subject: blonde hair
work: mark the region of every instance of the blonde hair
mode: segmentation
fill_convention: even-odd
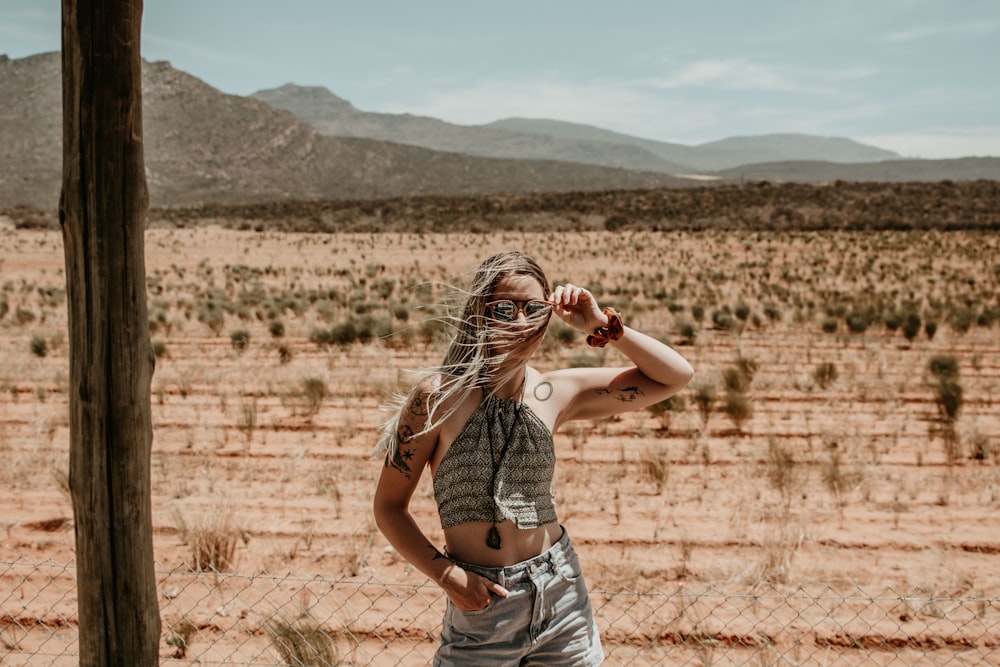
[[[512,275],[528,276],[537,280],[543,290],[545,300],[549,299],[550,289],[546,275],[534,259],[518,251],[505,251],[494,255],[483,261],[476,270],[468,290],[464,290],[465,300],[459,317],[447,316],[443,318],[454,330],[441,365],[424,371],[424,378],[433,376],[439,379],[429,398],[429,407],[423,430],[412,434],[416,437],[433,430],[446,420],[470,393],[479,387],[489,395],[518,371],[517,367],[505,368],[506,354],[493,352],[494,346],[523,337],[524,333],[496,327],[486,315],[486,304],[492,299],[501,280]],[[372,457],[385,455],[392,458],[398,450],[400,421],[408,396],[396,396],[389,408],[391,416],[382,423],[378,443]],[[533,335],[540,336],[546,331],[543,323]],[[446,411],[441,408],[449,402],[452,407]]]

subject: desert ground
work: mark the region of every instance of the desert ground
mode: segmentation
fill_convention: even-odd
[[[351,621],[379,612],[412,647],[380,654],[379,632],[341,652],[345,664],[422,664],[431,651],[441,603],[436,589],[395,554],[375,528],[369,504],[381,462],[370,457],[384,405],[443,352],[440,317],[481,258],[499,249],[521,249],[537,257],[552,281],[580,283],[625,314],[627,324],[669,341],[695,366],[696,378],[672,404],[594,423],[572,423],[557,433],[556,506],[579,551],[614,664],[998,664],[1000,652],[1000,236],[975,232],[561,232],[306,234],[213,227],[148,230],[146,258],[150,328],[154,347],[152,484],[155,557],[160,571],[173,573],[213,565],[232,573],[279,573],[416,588],[421,608],[377,598]],[[55,614],[71,630],[75,613],[72,568],[58,571],[43,591],[34,564],[72,564],[74,544],[68,485],[68,350],[62,240],[58,231],[0,229],[0,619],[2,664],[30,664],[40,628]],[[231,643],[239,614],[213,604],[213,588],[163,575],[164,664],[186,664],[207,645]],[[624,363],[614,350],[598,351],[554,325],[535,360],[538,368]],[[767,600],[776,591],[841,594],[839,607],[804,611]],[[442,542],[427,474],[412,509],[433,542]],[[314,585],[276,586],[274,591],[304,609],[325,599]],[[686,619],[681,652],[665,659],[671,622]],[[745,608],[713,607],[712,596],[759,596]],[[742,659],[725,657],[726,636],[750,647]],[[205,534],[221,536],[221,554],[198,550]],[[246,664],[236,648],[209,664]],[[687,607],[661,596],[679,592],[693,600]],[[187,656],[176,638],[189,621]],[[738,638],[765,635],[757,645]]]

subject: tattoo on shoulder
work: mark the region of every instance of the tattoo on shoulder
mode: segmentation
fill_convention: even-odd
[[[644,394],[640,387],[636,386],[627,386],[629,387],[619,388],[610,387],[594,390],[599,395],[608,395],[613,397],[620,402],[629,403],[634,401]]]
[[[407,409],[410,414],[416,416],[427,416],[428,414],[427,400],[425,396],[418,394],[413,397],[408,406]]]

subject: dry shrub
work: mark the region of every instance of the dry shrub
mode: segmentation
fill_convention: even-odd
[[[245,352],[249,346],[251,338],[250,333],[245,329],[238,329],[230,333],[230,339],[231,345],[236,352],[241,353]]]
[[[297,394],[300,399],[301,411],[302,416],[308,420],[313,418],[319,411],[323,403],[330,395],[329,388],[326,381],[320,377],[312,376],[302,379],[300,384],[300,388]]]
[[[676,394],[668,398],[653,404],[647,407],[645,410],[658,419],[660,423],[659,430],[660,434],[665,434],[669,433],[673,415],[684,410],[685,406],[685,401],[682,395]]]
[[[662,494],[665,488],[669,478],[670,463],[666,447],[659,445],[654,445],[646,449],[643,453],[641,459],[641,465],[644,473],[656,486],[658,494]]]
[[[581,352],[570,356],[567,361],[567,365],[572,368],[599,368],[603,366],[604,361],[602,355],[598,354],[590,354],[585,352]]]
[[[279,655],[282,664],[288,667],[330,667],[341,664],[339,652],[331,636],[325,632],[313,616],[304,610],[297,618],[290,619],[279,616],[271,619],[265,626],[266,630],[271,637],[272,645]]]
[[[814,381],[820,389],[825,390],[835,382],[838,377],[838,372],[836,366],[833,362],[822,362],[816,366],[812,375]]]
[[[958,415],[964,402],[962,386],[957,381],[951,380],[942,380],[933,386],[935,397],[935,401],[938,407],[939,414],[942,420],[947,424],[953,424],[957,421]]]
[[[241,540],[245,543],[250,539],[247,531],[242,527],[229,507],[223,506],[194,513],[193,519],[189,520],[179,510],[175,510],[174,517],[179,537],[190,549],[192,558],[191,566],[197,571],[212,571],[223,572],[231,570],[235,563],[236,548]]]
[[[723,407],[724,411],[733,423],[738,433],[742,433],[744,424],[753,416],[753,409],[752,404],[748,396],[744,393],[733,391],[726,391]]]
[[[769,584],[783,584],[789,581],[793,560],[801,548],[805,535],[799,526],[783,525],[776,535],[769,536],[762,542],[760,557],[747,572],[746,583],[753,585],[764,583]]]
[[[258,409],[256,396],[252,395],[248,397],[241,397],[240,407],[238,415],[238,428],[244,435],[248,444],[251,441],[258,422]]]
[[[44,338],[36,334],[32,338],[30,342],[31,353],[38,357],[43,358],[47,356],[48,352],[48,345]]]
[[[694,387],[694,393],[693,400],[697,407],[702,419],[703,429],[706,429],[717,398],[717,394],[715,386],[710,383],[703,383]]]
[[[542,346],[557,348],[570,346],[574,344],[579,336],[579,332],[569,325],[561,321],[553,319],[546,331]]]
[[[744,393],[748,391],[758,369],[758,364],[755,360],[739,355],[732,366],[723,371],[723,378],[727,389],[737,392]]]
[[[944,441],[948,465],[954,464],[960,456],[960,446],[958,434],[956,430],[956,423],[964,402],[963,389],[959,381],[960,372],[957,358],[953,355],[934,355],[928,360],[927,369],[935,379],[931,384],[938,410],[940,420],[942,427],[940,432]]]
[[[343,572],[351,577],[358,576],[362,570],[368,567],[368,563],[372,550],[377,529],[374,524],[370,522],[366,531],[354,534],[348,545],[348,549],[343,561]]]
[[[769,440],[766,462],[766,475],[769,482],[780,494],[784,505],[786,509],[790,507],[792,497],[800,487],[802,482],[800,472],[792,453],[775,440]]]
[[[842,508],[846,503],[846,494],[849,490],[858,486],[863,481],[863,475],[861,471],[855,468],[847,468],[844,464],[841,451],[837,443],[827,443],[828,457],[821,462],[821,476],[824,484],[836,500],[838,506]]]
[[[335,507],[336,515],[339,519],[342,505],[342,497],[337,477],[337,471],[335,466],[327,465],[313,471],[312,479],[313,486],[317,494],[329,497]]]

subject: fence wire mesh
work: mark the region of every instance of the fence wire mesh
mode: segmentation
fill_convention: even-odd
[[[670,590],[649,592],[596,590],[590,592],[609,665],[1000,665],[1000,599],[886,589],[872,593],[856,588],[846,591],[831,586],[799,587],[757,586],[741,590],[689,583]],[[445,601],[439,588],[428,582],[410,584],[388,583],[371,578],[204,572],[156,567],[163,630],[160,657],[163,665],[281,665],[301,667],[369,665],[428,665],[435,650]],[[79,661],[75,563],[17,561],[0,561],[0,665],[72,665]]]

